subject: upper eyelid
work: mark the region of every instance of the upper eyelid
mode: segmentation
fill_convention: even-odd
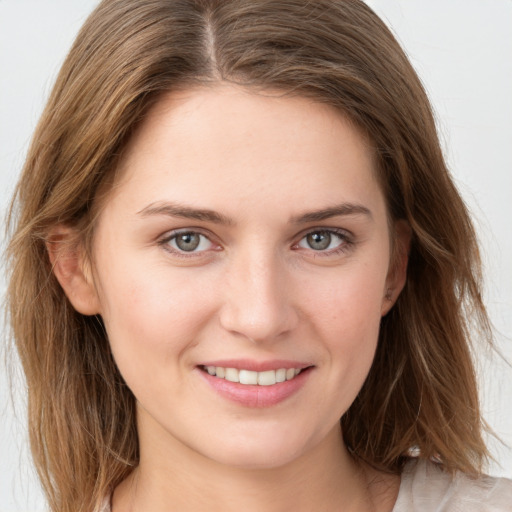
[[[205,237],[213,244],[221,245],[217,237],[208,230],[204,230],[203,228],[195,227],[186,227],[168,231],[159,237],[158,238],[158,242],[162,244],[166,243],[173,239],[180,234],[185,233],[196,233]],[[295,246],[305,237],[310,233],[321,232],[325,232],[332,233],[339,236],[350,242],[354,235],[349,231],[343,228],[339,228],[324,226],[318,226],[303,230],[292,238],[294,241],[292,245]]]
[[[188,228],[190,227],[186,227],[167,231],[163,234],[158,237],[158,241],[167,241],[172,239],[181,234],[188,233],[195,233],[204,236],[213,242],[212,238],[216,237],[210,232],[201,228],[194,227]]]
[[[182,229],[168,231],[162,236],[157,239],[157,245],[160,247],[170,255],[176,258],[186,259],[189,258],[203,258],[212,255],[209,253],[218,251],[219,244],[212,240],[210,236],[205,235],[201,230],[195,229],[182,228]],[[205,237],[213,247],[198,251],[195,250],[189,251],[182,250],[177,247],[172,247],[171,241],[181,234],[185,234],[188,233],[194,233]]]
[[[160,239],[169,239],[182,233],[197,233],[207,237],[218,238],[208,230],[198,227],[185,227],[167,231],[158,237]],[[319,232],[329,232],[342,235],[353,236],[353,235],[348,229],[326,226],[319,226],[305,229],[292,237],[293,239],[302,238],[310,233]]]
[[[192,233],[197,234],[203,236],[215,247],[220,245],[219,243],[212,239],[213,238],[210,234],[206,234],[202,229],[198,228],[179,228],[181,229],[172,230],[168,231],[161,236],[157,238],[157,244],[162,247],[169,244],[174,239],[181,234]],[[173,253],[185,256],[189,256],[196,255],[208,252],[208,250],[196,251],[191,251],[189,252],[180,250],[173,247],[167,247],[166,250]]]
[[[309,228],[303,231],[294,237],[295,239],[299,241],[306,236],[311,233],[320,232],[325,232],[334,234],[347,239],[350,239],[354,237],[353,233],[348,230],[343,228],[339,228],[319,226],[320,227]]]

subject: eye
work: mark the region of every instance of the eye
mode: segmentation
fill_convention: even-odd
[[[202,252],[210,249],[213,247],[213,243],[204,235],[200,233],[192,231],[183,231],[178,233],[175,233],[163,240],[162,243],[169,246],[173,251],[190,253],[195,252]]]
[[[311,249],[315,251],[328,251],[338,249],[347,244],[348,243],[347,236],[332,230],[316,230],[309,233],[300,240],[297,247],[308,249]]]

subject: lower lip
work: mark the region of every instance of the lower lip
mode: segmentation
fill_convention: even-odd
[[[231,401],[247,407],[259,408],[270,407],[279,404],[299,391],[305,383],[312,370],[312,366],[304,370],[291,380],[268,386],[252,385],[247,385],[229,381],[224,379],[209,375],[208,373],[198,368],[197,370],[201,376],[218,394]]]

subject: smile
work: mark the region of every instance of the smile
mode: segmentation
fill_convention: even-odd
[[[287,381],[293,380],[296,376],[300,374],[303,369],[299,368],[281,368],[276,370],[256,371],[250,370],[216,366],[203,366],[202,369],[210,375],[230,382],[248,385],[270,386]]]

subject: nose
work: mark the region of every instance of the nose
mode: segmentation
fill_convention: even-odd
[[[245,338],[255,343],[270,343],[282,338],[294,329],[298,321],[297,311],[293,304],[290,283],[284,266],[274,254],[267,254],[261,251],[247,251],[244,255],[240,255],[231,263],[225,282],[223,297],[223,302],[220,313],[220,321],[223,328],[231,333]]]

